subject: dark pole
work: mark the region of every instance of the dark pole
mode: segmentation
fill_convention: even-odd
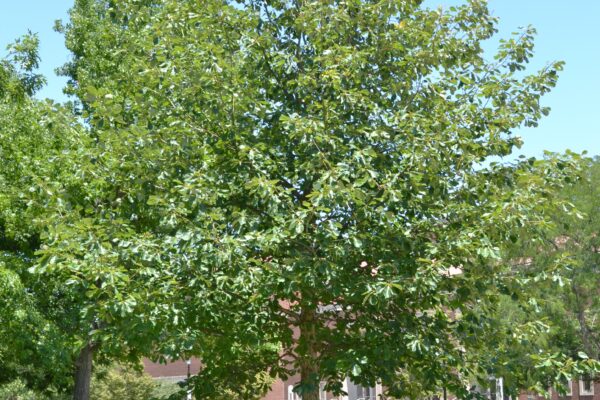
[[[447,400],[447,391],[445,386],[443,389],[443,400]]]
[[[191,390],[189,389],[191,373],[191,359],[189,359],[186,361],[187,367],[187,384],[188,390],[187,395],[187,399],[190,400],[192,399]]]

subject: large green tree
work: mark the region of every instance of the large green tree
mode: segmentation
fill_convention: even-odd
[[[307,400],[317,399],[320,380],[337,393],[345,376],[367,386],[380,380],[393,395],[411,395],[413,387],[447,387],[459,396],[466,396],[465,382],[479,374],[487,340],[495,328],[489,316],[499,293],[517,293],[533,278],[506,259],[508,244],[523,235],[534,239],[553,224],[547,211],[559,203],[551,193],[574,173],[569,157],[519,161],[511,164],[489,163],[490,158],[506,156],[522,144],[514,130],[535,125],[546,112],[539,99],[555,85],[562,63],[552,63],[533,75],[523,73],[533,50],[533,28],[501,41],[497,54],[486,59],[481,44],[496,32],[496,23],[484,1],[472,0],[449,10],[430,10],[415,0],[284,1],[78,0],[64,29],[74,60],[64,68],[91,133],[79,155],[76,178],[83,189],[75,195],[53,197],[48,203],[47,228],[38,271],[60,277],[86,295],[82,314],[89,333],[83,342],[87,361],[100,346],[113,354],[201,355],[206,364],[196,383],[197,394],[208,395],[224,381],[238,387],[264,369],[283,378],[300,374],[297,390]],[[539,270],[536,278],[560,274],[559,268]]]

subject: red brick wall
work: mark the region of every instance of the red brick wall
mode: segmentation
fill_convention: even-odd
[[[594,382],[594,394],[592,397],[591,395],[587,396],[580,395],[580,390],[579,381],[572,381],[572,396],[559,396],[557,392],[553,390],[551,396],[551,400],[600,400],[600,381]],[[519,400],[528,400],[528,392],[522,392],[519,396]],[[536,400],[546,400],[541,396],[535,395],[532,397]]]
[[[187,376],[187,363],[183,360],[179,360],[165,364],[155,363],[148,359],[143,359],[144,370],[150,375],[155,378],[159,378],[181,376]],[[201,365],[199,359],[191,359],[190,372],[192,376],[198,373]]]
[[[155,363],[145,358],[143,361],[144,366],[144,370],[154,378],[163,378],[187,375],[187,365],[185,361],[181,360],[176,361],[166,364]],[[299,376],[293,376],[285,382],[279,379],[275,381],[270,390],[262,400],[287,400],[288,386],[292,386],[299,380]],[[572,396],[558,396],[557,391],[552,391],[551,400],[600,400],[600,380],[594,383],[594,396],[579,396],[579,382],[575,380],[572,384]],[[198,359],[193,359],[189,369],[192,375],[196,374],[200,371],[201,364]],[[528,393],[524,391],[520,393],[518,400],[528,400]],[[546,400],[541,396],[533,395],[533,400]]]
[[[143,359],[144,371],[155,378],[182,377],[187,376],[187,363],[183,360],[179,360],[165,364],[155,363],[148,359]],[[279,379],[277,379],[272,386],[270,390],[262,400],[287,400],[287,388],[288,384]],[[192,376],[199,372],[201,365],[199,360],[193,358],[190,367],[190,372]]]
[[[266,395],[262,400],[287,400],[287,388],[285,383],[278,378],[272,386],[270,391]]]

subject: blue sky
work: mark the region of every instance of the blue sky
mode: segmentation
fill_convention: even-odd
[[[542,121],[539,127],[518,132],[525,140],[525,146],[516,153],[531,156],[540,156],[544,150],[561,152],[568,148],[578,152],[586,150],[592,155],[600,155],[600,71],[600,25],[597,20],[600,13],[600,0],[489,0],[490,8],[500,21],[498,37],[506,37],[519,27],[531,24],[539,30],[534,60],[531,65],[533,69],[540,68],[552,60],[566,60],[565,70],[562,74],[557,88],[545,98],[544,103],[552,108],[551,114]],[[63,101],[62,89],[64,79],[55,76],[53,70],[69,59],[62,36],[52,30],[55,19],[67,19],[66,12],[72,4],[73,0],[21,0],[5,2],[0,17],[0,49],[28,30],[39,33],[41,41],[42,72],[48,77],[49,84],[39,95]],[[429,6],[462,4],[461,0],[425,0]]]
[[[0,14],[0,54],[5,55],[5,47],[15,39],[30,30],[39,34],[40,40],[40,55],[42,59],[41,72],[48,78],[48,85],[40,92],[40,97],[48,97],[59,100],[66,99],[62,94],[62,88],[66,79],[57,77],[53,70],[68,61],[68,52],[64,45],[63,36],[53,31],[54,21],[58,19],[67,20],[67,12],[72,5],[74,0],[21,0],[19,1],[4,1]]]

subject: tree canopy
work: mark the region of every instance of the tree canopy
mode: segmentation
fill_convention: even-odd
[[[552,62],[536,73],[525,70],[533,52],[533,27],[502,41],[492,57],[481,46],[496,33],[496,21],[482,0],[472,0],[448,9],[428,9],[416,0],[281,1],[171,0],[76,0],[68,23],[57,26],[65,35],[73,60],[61,70],[70,80],[67,90],[77,102],[76,111],[85,124],[68,123],[60,129],[76,131],[52,158],[40,162],[46,180],[34,182],[35,197],[25,210],[35,209],[34,272],[66,287],[75,310],[72,335],[82,351],[77,365],[88,368],[94,356],[122,359],[201,356],[205,365],[194,382],[197,395],[208,396],[227,386],[242,398],[252,395],[243,389],[266,371],[282,378],[301,375],[296,390],[306,400],[318,399],[319,381],[338,394],[345,376],[368,387],[380,381],[393,396],[410,396],[443,387],[462,397],[469,397],[468,382],[487,374],[491,343],[515,343],[536,331],[523,329],[518,337],[498,333],[495,313],[504,295],[526,303],[520,294],[533,282],[560,280],[565,262],[558,254],[547,253],[550,260],[534,269],[515,266],[515,243],[526,237],[535,247],[554,229],[553,209],[573,207],[554,193],[577,176],[578,156],[571,154],[498,163],[523,144],[515,130],[536,125],[548,111],[540,99],[555,86],[562,62]],[[567,368],[594,368],[592,360],[561,358],[544,371],[545,355],[539,355],[514,376],[514,387],[539,384]],[[53,111],[72,119],[68,109]],[[514,352],[541,346],[511,347]]]

